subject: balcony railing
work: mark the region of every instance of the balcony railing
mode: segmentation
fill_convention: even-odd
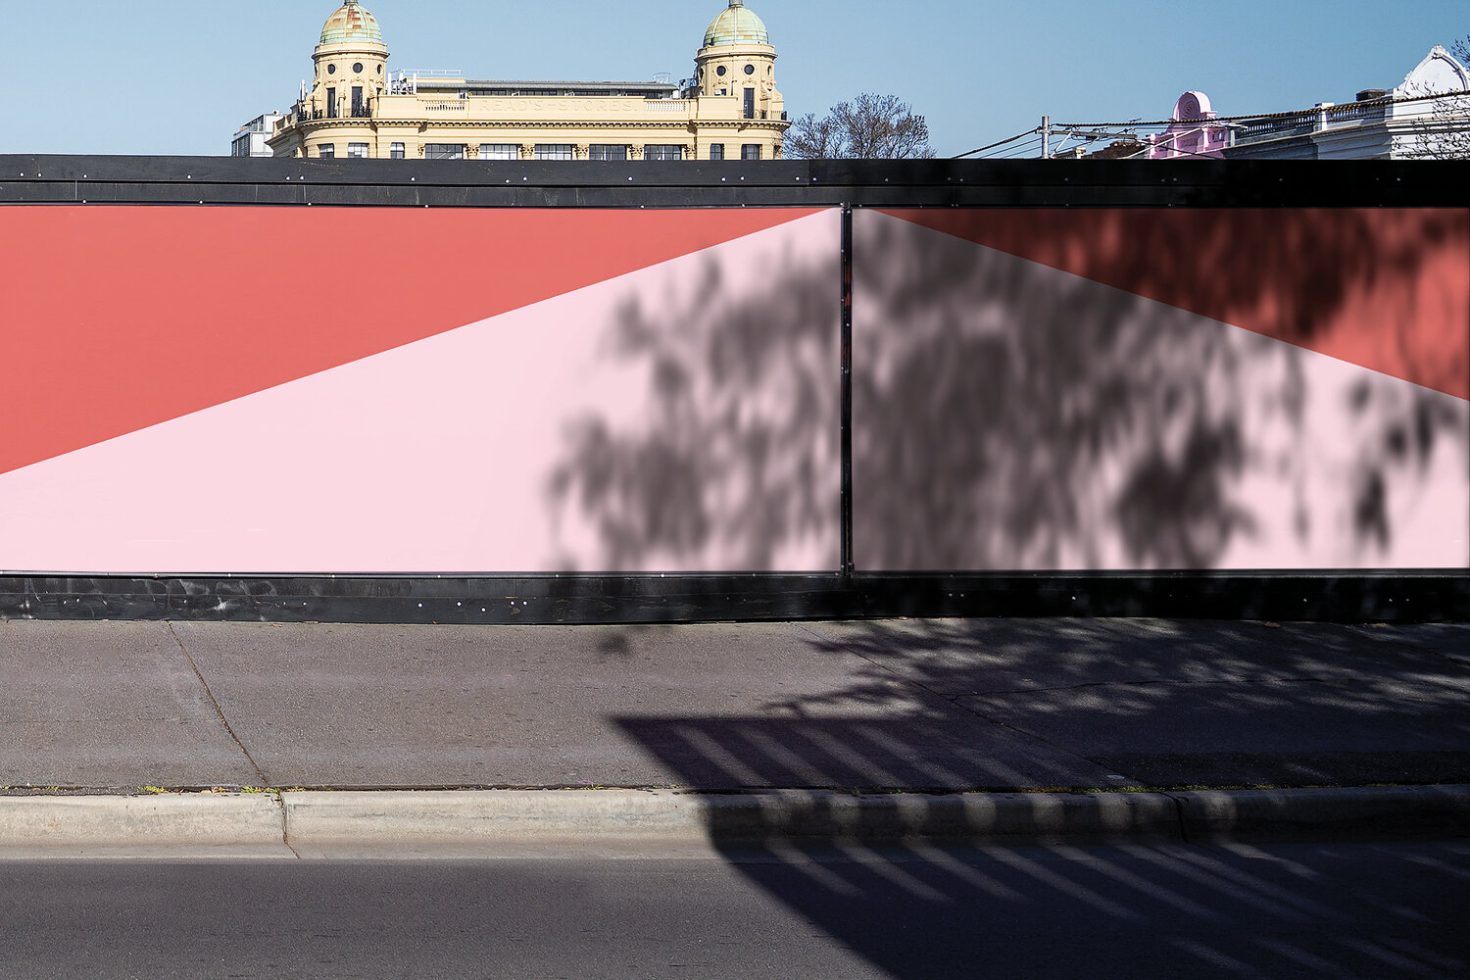
[[[1383,98],[1364,101],[1331,106],[1325,105],[1294,113],[1258,120],[1248,120],[1238,129],[1237,144],[1306,135],[1338,126],[1348,126],[1384,120],[1393,103]]]
[[[371,99],[360,104],[351,106],[338,106],[331,110],[327,110],[307,104],[299,103],[294,106],[291,115],[281,121],[281,125],[289,125],[296,122],[304,122],[343,118],[373,118]]]
[[[1389,102],[1385,100],[1375,100],[1327,107],[1323,115],[1325,124],[1329,126],[1380,120],[1384,118],[1389,108]]]
[[[1245,123],[1237,135],[1237,144],[1256,142],[1273,139],[1309,134],[1317,130],[1315,120],[1310,118],[1304,119],[1298,117],[1284,120],[1278,119]]]

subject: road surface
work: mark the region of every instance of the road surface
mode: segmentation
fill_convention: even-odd
[[[1206,847],[911,849],[805,852],[776,850],[672,857],[574,847],[474,861],[377,860],[200,862],[37,860],[0,862],[0,976],[7,978],[518,978],[1105,977],[1363,976],[1445,977],[1470,975],[1470,840],[1439,843]]]

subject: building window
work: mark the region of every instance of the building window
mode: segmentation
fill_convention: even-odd
[[[251,156],[250,137],[248,134],[237,138],[232,142],[232,156],[237,157],[247,157]]]
[[[628,149],[626,144],[602,145],[589,145],[589,159],[605,161],[626,161],[628,157]]]
[[[520,156],[520,150],[518,144],[493,144],[485,143],[478,146],[478,158],[482,160],[517,160]]]
[[[365,159],[369,158],[369,143],[349,143],[347,157],[353,159]]]
[[[756,70],[755,66],[752,64],[747,64],[744,68],[744,73],[748,76],[754,75]]]
[[[337,118],[337,90],[334,88],[328,88],[326,92],[327,96],[327,114],[329,118]]]
[[[322,144],[318,150],[318,154],[321,159],[335,159],[335,144]]]
[[[723,65],[717,66],[717,76],[724,77],[727,73],[727,67]]]
[[[534,158],[538,160],[571,160],[575,158],[573,144],[535,144]]]
[[[335,74],[338,70],[336,64],[329,64],[327,70],[329,74]]]
[[[425,144],[425,158],[432,160],[461,160],[466,158],[465,146],[461,144]]]
[[[762,146],[759,144],[746,144],[742,146],[742,160],[762,160]]]
[[[363,72],[364,68],[363,64],[359,62],[353,65],[353,72],[356,74],[360,74]]]
[[[406,158],[406,145],[402,142],[393,142],[390,147],[390,155],[391,159],[401,160]]]
[[[646,145],[644,159],[648,161],[677,161],[683,159],[683,147],[679,145]]]
[[[355,119],[367,116],[364,96],[364,87],[355,85],[352,89],[352,115]]]
[[[756,89],[747,87],[744,91],[744,118],[749,119],[755,118],[755,103]]]
[[[709,158],[713,161],[723,161],[725,158],[725,144],[711,144]]]

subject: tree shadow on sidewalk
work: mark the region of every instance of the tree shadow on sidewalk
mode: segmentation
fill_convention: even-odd
[[[1016,935],[1036,936],[1038,916],[1057,923],[1040,930],[1053,942],[1097,942],[1101,932],[1130,950],[1127,967],[1106,976],[1350,974],[1446,975],[1464,962],[1467,947],[1443,926],[1448,909],[1423,910],[1374,892],[1356,896],[1373,911],[1373,932],[1351,924],[1328,896],[1334,884],[1306,866],[1267,859],[1262,852],[1128,844],[1112,850],[994,845],[966,852],[890,839],[894,825],[928,827],[942,794],[965,789],[1028,789],[1020,798],[1038,813],[1052,813],[1066,788],[1183,784],[1312,786],[1348,783],[1470,781],[1470,721],[1463,709],[1470,683],[1466,625],[1392,628],[1140,621],[991,620],[812,624],[806,655],[850,660],[849,680],[830,691],[768,703],[761,717],[645,716],[613,719],[624,733],[675,775],[677,785],[711,792],[776,791],[795,808],[820,813],[842,806],[842,791],[867,793],[874,809],[850,824],[856,840],[838,853],[800,840],[748,846],[724,840],[718,807],[710,817],[718,848],[743,875],[890,976],[976,976]],[[1031,972],[1044,976],[1051,961],[1039,947]],[[1091,828],[1106,845],[1110,830]],[[1063,922],[1080,924],[1080,940]]]

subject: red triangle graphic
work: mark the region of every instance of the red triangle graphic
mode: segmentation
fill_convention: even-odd
[[[0,474],[816,213],[813,209],[610,210],[99,207],[0,207],[0,342]]]
[[[1093,210],[929,209],[885,212],[932,229],[1443,392],[1470,400],[1470,212],[1463,209],[1106,209]]]

